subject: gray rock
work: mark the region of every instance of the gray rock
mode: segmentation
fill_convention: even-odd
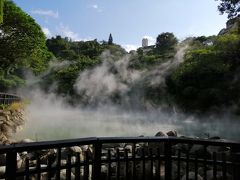
[[[207,180],[214,180],[213,174],[213,170],[208,170],[207,173]],[[226,179],[223,179],[222,172],[218,171],[216,173],[216,180],[224,180]],[[233,180],[233,177],[227,173],[227,180]]]
[[[5,166],[0,166],[0,174],[1,176],[5,174],[6,168]]]
[[[155,136],[166,136],[166,134],[161,131],[160,131],[156,133]]]
[[[211,157],[211,153],[207,150],[209,149],[206,149],[206,155],[205,153],[204,146],[202,145],[193,145],[192,148],[191,148],[189,153],[191,153],[189,154],[195,157],[196,156],[199,158],[205,158],[205,157],[209,158]]]
[[[69,148],[70,152],[74,154],[78,153],[82,153],[82,151],[81,147],[77,146],[74,146]]]
[[[168,136],[177,137],[177,133],[174,129],[174,131],[170,131],[166,133]]]
[[[189,172],[188,174],[189,180],[196,180],[195,177],[195,172]],[[203,180],[203,179],[199,174],[197,176],[197,180]],[[186,180],[186,174],[180,179],[182,180]]]

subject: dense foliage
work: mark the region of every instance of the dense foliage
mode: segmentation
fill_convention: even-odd
[[[230,19],[235,17],[239,15],[240,9],[240,1],[238,0],[220,0],[221,2],[219,6],[218,7],[219,11],[223,14],[223,13],[227,13],[228,14],[228,18],[230,18]]]
[[[3,8],[4,4],[3,0],[0,0],[0,25],[3,21]]]
[[[227,28],[222,30],[218,36],[200,37],[187,38],[181,44],[189,44],[182,63],[178,66],[168,67],[174,63],[174,58],[180,43],[178,41],[174,34],[168,32],[162,33],[157,36],[155,45],[138,48],[137,51],[131,51],[126,59],[127,63],[117,65],[124,70],[124,76],[136,72],[142,72],[143,76],[135,85],[132,81],[125,78],[121,85],[129,85],[127,94],[135,99],[139,98],[139,102],[143,101],[152,103],[156,107],[163,104],[168,107],[177,105],[181,109],[188,112],[208,112],[225,108],[234,107],[235,112],[240,113],[240,77],[239,73],[240,67],[240,41],[239,20],[238,16],[239,12],[239,5],[240,1],[221,0],[219,7],[220,13],[227,13],[230,19],[227,23]],[[113,79],[119,80],[122,75],[115,66],[117,61],[128,54],[120,45],[114,44],[112,35],[110,33],[108,41],[100,41],[95,40],[87,41],[73,41],[67,37],[56,36],[46,40],[45,36],[40,27],[33,19],[19,8],[11,1],[4,1],[4,20],[0,27],[0,91],[5,91],[16,88],[24,83],[24,72],[31,71],[36,75],[41,74],[41,78],[40,85],[47,91],[53,91],[61,95],[71,97],[71,99],[79,100],[77,94],[74,89],[74,85],[80,73],[87,69],[93,69],[98,65],[102,65],[105,57],[103,52],[108,52],[111,64],[105,72],[110,74]],[[114,93],[109,95],[110,97],[120,100],[122,94],[115,90]],[[152,83],[152,79],[160,79],[161,83]],[[140,91],[141,97],[136,97]]]
[[[240,90],[239,85],[240,81],[238,73],[240,66],[240,36],[237,34],[226,34],[215,37],[203,38],[195,38],[192,43],[192,47],[185,55],[185,61],[172,73],[167,82],[168,86],[168,91],[174,96],[177,103],[183,108],[188,111],[209,111],[215,108],[232,106],[240,102],[240,97],[238,93]]]
[[[80,72],[101,63],[103,59],[99,58],[103,51],[107,50],[117,59],[123,56],[127,52],[118,45],[114,44],[109,45],[109,43],[99,43],[96,39],[91,41],[72,41],[68,37],[62,38],[61,36],[57,36],[47,40],[47,46],[49,50],[54,54],[57,59],[54,63],[57,64],[65,64],[59,68],[53,68],[49,74],[44,78],[43,85],[46,90],[51,89],[52,91],[52,87],[48,84],[54,84],[56,92],[60,94],[66,95],[73,96],[75,95],[74,88],[74,84],[79,75]]]
[[[168,61],[168,60],[173,58],[176,53],[176,47],[178,43],[177,38],[173,35],[175,34],[167,32],[165,33],[160,33],[156,39],[156,44],[151,46],[143,47],[138,48],[136,53],[134,52],[130,52],[132,60],[131,61],[130,67],[137,69],[151,69],[164,62]]]
[[[0,26],[0,61],[1,65],[0,72],[0,89],[1,91],[16,87],[23,83],[23,70],[29,69],[37,74],[43,71],[47,68],[49,59],[51,58],[51,54],[47,49],[45,43],[45,36],[42,31],[40,27],[30,16],[25,13],[19,8],[11,1],[4,1],[4,11],[3,22]]]
[[[173,33],[172,33],[166,32],[168,33],[163,33],[159,35],[158,36],[156,40],[156,49],[158,53],[162,54],[167,52],[173,50],[177,43],[178,42],[176,37],[175,37]]]

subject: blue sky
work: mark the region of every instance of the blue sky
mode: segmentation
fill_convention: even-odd
[[[156,36],[163,32],[173,32],[180,40],[189,36],[212,35],[216,34],[224,27],[227,20],[226,15],[219,15],[217,9],[218,1],[212,0],[14,0],[15,3],[35,19],[38,24],[40,24],[45,33],[49,37],[54,36],[59,34],[63,36],[67,36],[75,40],[91,40],[89,39],[108,40],[109,33],[112,33],[114,42],[123,46],[127,49],[133,49],[141,45],[141,41],[146,35],[151,43],[155,43]]]

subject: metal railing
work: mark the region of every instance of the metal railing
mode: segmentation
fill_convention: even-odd
[[[13,94],[3,93],[0,92],[0,104],[3,105],[9,105],[15,102],[17,102],[21,101],[21,98],[18,96]]]
[[[88,179],[99,180],[104,179],[108,180],[112,179],[116,180],[155,179],[175,180],[200,179],[221,179],[225,180],[229,179],[240,180],[240,143],[236,142],[226,142],[222,140],[208,140],[168,137],[121,137],[119,138],[83,138],[79,139],[17,144],[0,147],[0,175],[2,179],[11,180],[20,178],[25,179],[77,179],[90,180]]]

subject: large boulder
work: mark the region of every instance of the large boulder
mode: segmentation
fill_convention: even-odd
[[[173,131],[170,131],[166,133],[167,135],[168,136],[177,137],[177,133],[174,129]]]

